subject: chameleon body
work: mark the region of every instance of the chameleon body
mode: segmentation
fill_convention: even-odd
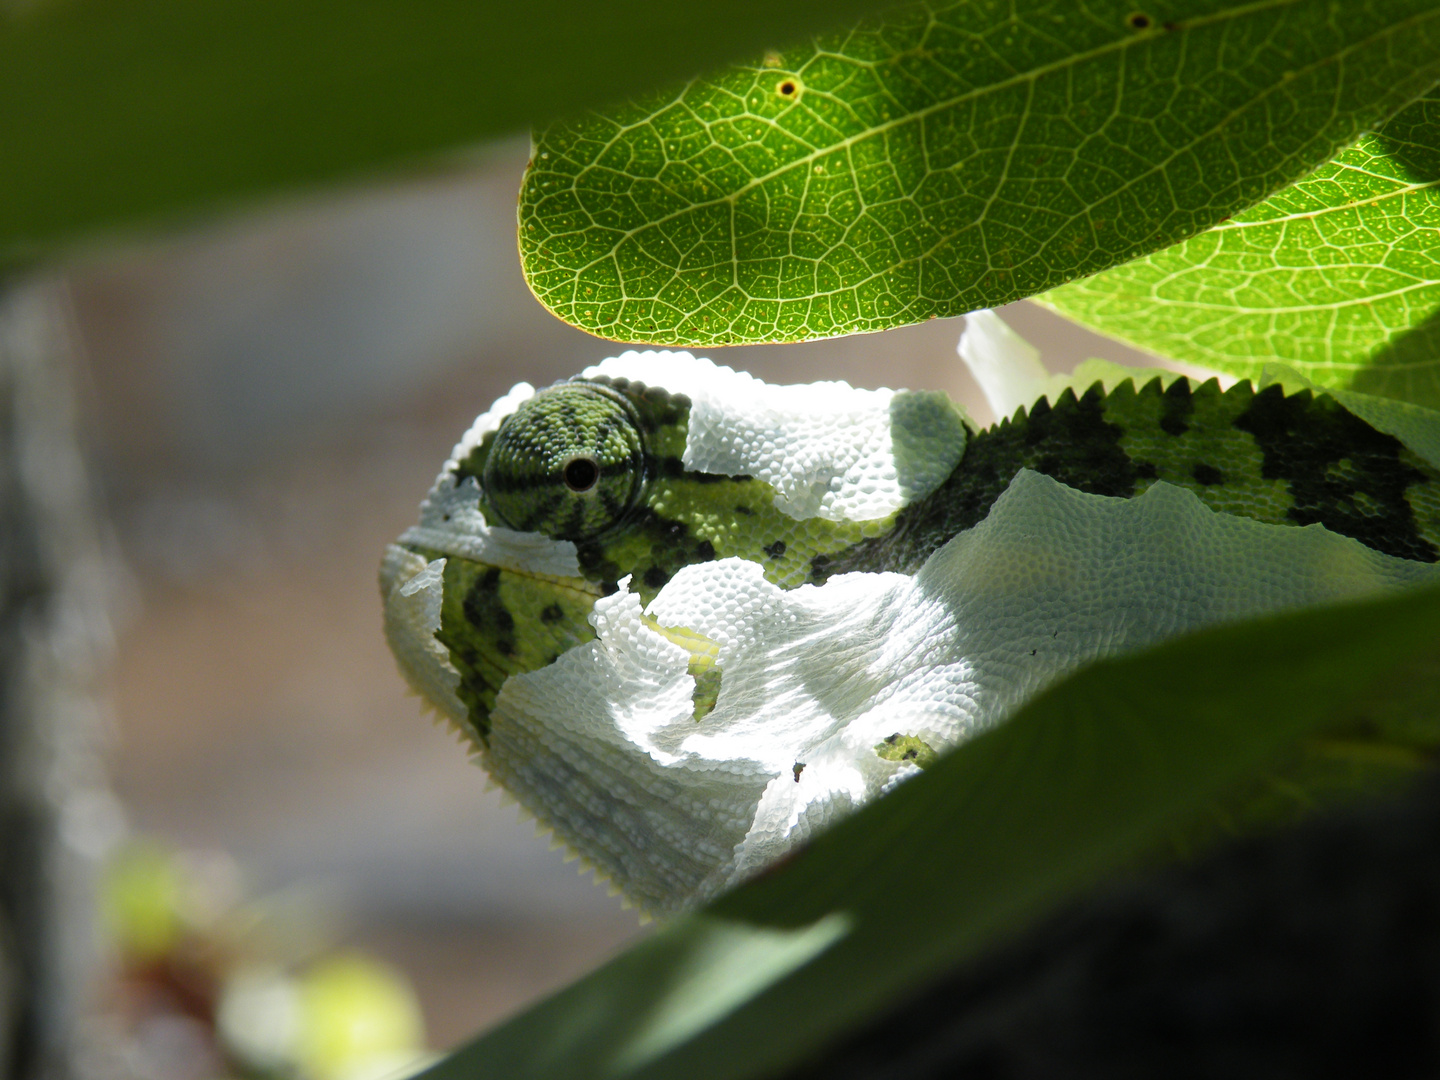
[[[389,639],[411,684],[472,739],[492,776],[638,904],[662,913],[687,905],[768,864],[823,825],[924,767],[936,754],[993,725],[1045,684],[1088,660],[1215,622],[1393,588],[1436,575],[1440,550],[1440,417],[1353,396],[1157,377],[1068,386],[979,431],[941,394],[854,390],[842,383],[777,388],[685,354],[629,353],[537,394],[523,383],[475,423],[441,473],[416,526],[389,548],[381,574]]]

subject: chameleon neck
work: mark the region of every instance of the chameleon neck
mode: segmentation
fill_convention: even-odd
[[[810,579],[818,583],[847,571],[914,571],[952,537],[980,522],[1020,469],[1032,469],[1086,493],[1129,498],[1162,480],[1192,491],[1211,509],[1274,524],[1320,524],[1386,554],[1429,563],[1440,559],[1440,473],[1398,441],[1354,416],[1328,395],[1304,391],[1287,397],[1278,384],[1257,392],[1245,381],[1223,392],[1213,380],[1194,388],[1182,377],[1163,389],[1159,378],[1137,390],[1127,381],[1107,396],[1098,383],[1079,397],[1067,389],[1052,406],[1047,400],[972,437],[959,464],[939,490],[899,512],[893,529],[836,555],[814,557]]]

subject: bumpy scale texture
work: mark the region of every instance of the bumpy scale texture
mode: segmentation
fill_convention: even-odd
[[[1111,369],[1094,386],[1054,387],[1003,423],[978,433],[939,395],[855,390],[842,383],[777,388],[682,353],[615,357],[546,392],[520,386],[475,423],[445,466],[414,527],[390,548],[381,572],[389,639],[410,682],[475,741],[485,767],[530,810],[643,907],[662,914],[698,901],[760,869],[838,817],[918,771],[938,753],[995,724],[1042,687],[1087,661],[1212,623],[1398,588],[1436,575],[1440,525],[1440,416],[1349,394],[1346,404],[1303,387],[1123,378]],[[1019,343],[986,312],[972,317],[971,361],[998,371]],[[567,398],[597,405],[600,414],[555,428]],[[505,446],[545,444],[507,464]],[[529,515],[551,535],[514,531]],[[578,454],[599,466],[566,472]],[[1013,379],[997,395],[1026,393]]]

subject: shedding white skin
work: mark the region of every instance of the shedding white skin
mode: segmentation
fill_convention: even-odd
[[[396,544],[389,544],[383,559],[380,574],[381,593],[385,608],[385,630],[387,641],[400,667],[413,689],[447,718],[474,736],[465,707],[455,694],[461,678],[449,658],[448,651],[433,635],[440,629],[444,559],[430,561]]]
[[[1145,645],[1203,625],[1368,594],[1436,577],[1437,567],[1386,556],[1323,528],[1274,526],[1213,512],[1187,491],[1162,483],[1131,500],[1086,495],[1028,470],[1019,474],[985,521],[943,546],[917,574],[851,574],[785,592],[765,581],[757,565],[733,558],[681,569],[642,615],[637,597],[625,590],[596,604],[597,639],[546,668],[509,679],[496,701],[486,765],[509,788],[649,909],[664,913],[703,899],[773,861],[842,814],[876,795],[909,767],[880,759],[874,748],[891,734],[916,735],[938,751],[992,726],[1039,689],[1088,660]],[[716,708],[699,722],[693,718],[686,652],[652,628],[645,615],[662,626],[683,626],[719,641],[722,683]]]
[[[583,377],[622,377],[688,396],[692,402],[683,463],[687,469],[727,475],[752,475],[776,489],[775,506],[790,517],[856,521],[882,518],[936,489],[949,475],[963,452],[966,436],[963,415],[943,393],[856,389],[842,381],[777,386],[684,352],[631,352],[584,370]]]
[[[843,814],[916,772],[914,766],[880,759],[874,748],[891,734],[913,735],[942,751],[998,723],[1038,690],[1090,660],[1146,645],[1201,626],[1433,580],[1440,567],[1388,557],[1319,526],[1272,526],[1211,511],[1192,494],[1161,482],[1131,500],[1086,495],[1033,472],[1021,472],[982,522],[939,549],[917,574],[849,574],[786,592],[765,581],[758,565],[732,558],[683,568],[644,609],[628,588],[597,602],[590,618],[598,636],[541,669],[508,679],[498,695],[483,763],[520,801],[646,909],[665,914],[699,902],[774,861]],[[913,499],[947,474],[955,458],[925,452],[951,436],[958,413],[936,410],[933,396],[824,387],[773,387],[685,354],[631,353],[585,372],[637,380],[690,396],[695,407],[684,461],[691,468],[766,476],[787,512],[863,516]],[[412,684],[465,727],[455,670],[433,636],[439,624],[443,565],[392,547],[382,574],[388,633]],[[573,575],[574,546],[484,525],[471,482],[456,487],[443,472],[407,541],[530,573]],[[714,710],[695,721],[688,653],[656,629],[663,626],[691,630],[719,643],[720,693]],[[481,419],[456,449],[456,461],[533,391],[523,384]],[[1007,331],[986,337],[995,363],[1018,338]],[[812,406],[823,401],[843,410],[844,423],[831,423]],[[1136,373],[1107,364],[1120,378]]]

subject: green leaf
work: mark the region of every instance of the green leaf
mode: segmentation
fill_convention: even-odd
[[[0,7],[0,264],[73,242],[88,233],[155,222],[286,188],[316,184],[520,130],[529,124],[694,75],[698,70],[844,22],[879,7],[877,0],[689,0],[682,4],[637,0],[511,4],[434,0],[29,0]]]
[[[697,345],[800,340],[891,327],[1015,300],[1191,236],[1302,175],[1431,85],[1440,74],[1440,11],[1432,0],[1233,0],[941,2],[901,7],[856,28],[627,106],[555,125],[542,133],[521,194],[521,260],[534,293],[561,318],[593,333],[628,341]]]
[[[1394,397],[1435,408],[1440,407],[1440,92],[1434,91],[1294,185],[1209,231],[1173,247],[1043,295],[1042,304],[1103,332],[1161,354],[1240,376],[1256,376],[1265,363],[1278,360],[1291,365],[1317,384]]]
[[[427,1080],[632,1077],[725,1080],[771,1075],[997,941],[1114,869],[1152,851],[1165,837],[1331,724],[1351,725],[1368,688],[1425,673],[1440,678],[1440,665],[1416,666],[1440,638],[1440,588],[1429,586],[1381,599],[1213,629],[1144,652],[1095,664],[1037,697],[1007,723],[966,745],[828,832],[793,859],[693,915],[682,917],[598,971],[461,1050],[426,1074]],[[1387,731],[1404,727],[1387,713]]]

